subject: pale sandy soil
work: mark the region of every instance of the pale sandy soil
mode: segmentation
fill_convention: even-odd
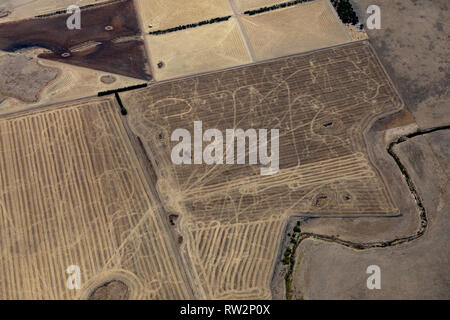
[[[156,80],[163,80],[193,74],[210,71],[243,64],[250,63],[251,59],[240,32],[236,19],[233,17],[227,21],[218,23],[161,35],[146,35],[145,37],[149,50],[149,54],[154,75]],[[164,66],[161,68],[157,67],[159,62],[163,62]]]
[[[249,10],[258,9],[262,7],[270,6],[281,3],[287,2],[289,0],[234,0],[235,3],[240,12],[243,12]]]
[[[357,27],[353,25],[349,24],[345,24],[347,31],[351,37],[352,39],[352,41],[367,40],[368,38],[368,36],[365,30],[361,30]]]

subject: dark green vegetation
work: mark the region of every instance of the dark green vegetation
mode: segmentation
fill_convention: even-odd
[[[128,112],[127,111],[123,104],[119,95],[118,92],[115,92],[115,97],[120,107],[121,113],[123,115],[127,115]]]
[[[349,0],[330,0],[336,10],[340,18],[343,23],[347,23],[355,25],[359,22],[358,18]],[[288,7],[293,6],[298,4],[313,1],[311,0],[294,0],[292,1],[286,2],[279,4],[263,7],[258,9],[245,11],[244,14],[250,15],[254,15],[270,11]]]
[[[293,233],[287,233],[290,238],[290,243],[294,244],[294,247],[298,242],[301,230],[300,227],[300,220],[299,222],[298,220],[296,225],[293,229]],[[284,258],[282,260],[283,264],[287,265],[290,264],[294,257],[293,256],[293,248],[289,247],[287,247],[284,254]]]
[[[359,21],[357,16],[349,0],[331,0],[331,2],[335,8],[340,18],[343,23],[348,23],[354,25],[358,23]]]

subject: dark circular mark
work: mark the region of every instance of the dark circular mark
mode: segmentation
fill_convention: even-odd
[[[101,82],[107,84],[111,84],[115,82],[116,81],[116,77],[115,77],[111,75],[105,75],[100,78],[100,80]]]
[[[314,200],[314,206],[318,207],[322,207],[326,205],[329,201],[329,197],[327,195],[323,194],[318,194]]]
[[[164,63],[161,61],[159,61],[157,65],[159,69],[163,68],[164,67]]]
[[[7,17],[10,13],[11,12],[3,9],[0,9],[0,18],[2,18]]]
[[[104,283],[96,288],[92,292],[88,298],[88,300],[129,300],[129,289],[127,285],[123,282],[118,280],[113,280]]]
[[[342,121],[338,118],[331,115],[329,117],[325,117],[319,120],[314,122],[314,132],[320,135],[336,135],[342,133],[345,129],[345,127]]]
[[[348,201],[351,200],[351,196],[349,195],[345,195],[344,198],[344,200]]]
[[[163,139],[163,134],[161,133],[159,133],[159,139]]]

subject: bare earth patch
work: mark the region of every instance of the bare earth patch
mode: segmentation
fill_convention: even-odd
[[[102,285],[94,290],[92,294],[90,295],[89,300],[128,300],[129,296],[129,291],[127,285],[121,281],[113,280]]]
[[[36,59],[20,55],[15,55],[7,54],[0,57],[0,94],[16,98],[26,102],[37,102],[39,99],[41,91],[53,80],[58,76],[58,70],[54,68],[46,67],[39,64]]]

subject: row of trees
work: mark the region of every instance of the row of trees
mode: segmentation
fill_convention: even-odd
[[[301,231],[300,226],[300,221],[297,221],[297,223],[294,227],[293,229],[293,233],[288,233],[288,237],[290,237],[290,243],[294,245],[295,246],[298,242]],[[290,264],[293,252],[293,250],[291,247],[287,247],[284,253],[284,257],[282,260],[283,264],[286,265]]]
[[[115,96],[115,97],[120,107],[121,113],[123,115],[127,115],[127,111],[122,102],[120,97],[118,93],[116,91]]]
[[[343,23],[348,23],[354,25],[358,24],[359,21],[357,16],[349,0],[331,0],[331,2],[335,8],[340,18]]]
[[[349,23],[354,25],[359,22],[358,18],[349,0],[331,0],[331,2],[335,8],[339,16],[343,23]],[[150,35],[160,35],[181,30],[193,28],[204,25],[211,24],[223,21],[227,21],[231,16],[224,16],[202,21],[195,23],[173,27],[168,29],[153,31],[149,32]],[[300,3],[309,2],[314,0],[294,0],[271,6],[264,7],[254,10],[248,10],[243,13],[249,16],[259,14],[265,12],[288,7],[296,5]]]
[[[305,2],[309,2],[313,0],[294,0],[292,1],[291,1],[275,5],[264,7],[254,10],[248,10],[243,13],[251,16],[252,15],[259,14],[264,12],[271,11],[277,9],[288,7],[301,3]]]
[[[133,90],[139,89],[142,88],[147,87],[147,83],[141,83],[143,84],[134,85],[126,87],[118,88],[120,89],[115,89],[104,91],[98,92],[98,95],[99,97],[117,93]]]
[[[335,8],[339,16],[343,23],[349,23],[354,25],[359,22],[358,18],[349,0],[331,0],[331,2]],[[243,13],[249,15],[254,15],[269,11],[292,6],[300,3],[309,2],[313,0],[295,0],[287,2],[271,6],[264,7],[254,10],[248,10]]]
[[[193,28],[204,25],[211,24],[224,21],[227,21],[232,16],[226,16],[222,17],[219,17],[207,20],[201,21],[197,23],[188,24],[170,28],[168,29],[149,32],[150,35],[160,35],[172,32]]]

